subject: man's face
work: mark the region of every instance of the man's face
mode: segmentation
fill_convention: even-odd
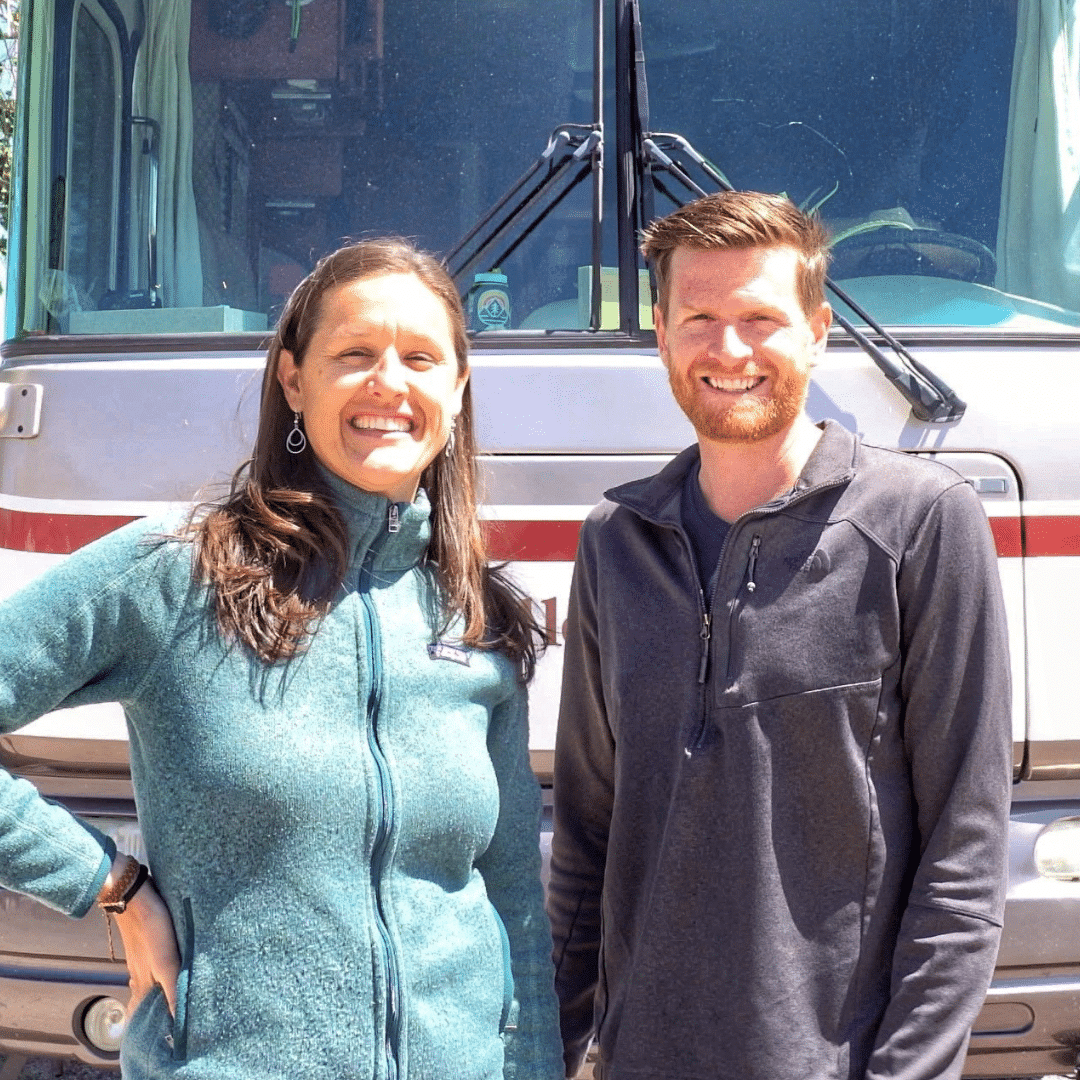
[[[667,313],[654,309],[659,352],[668,372],[673,394],[701,439],[723,442],[752,442],[768,439],[789,429],[804,408],[811,368],[824,349],[832,311],[825,303],[808,318],[800,303],[795,282],[799,253],[789,246],[707,251],[679,248],[672,255]]]

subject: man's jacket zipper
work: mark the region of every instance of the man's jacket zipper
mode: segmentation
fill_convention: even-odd
[[[849,477],[843,476],[801,491],[790,496],[783,506],[768,510],[760,509],[751,510],[732,523],[724,540],[713,577],[713,588],[708,600],[699,581],[699,597],[701,654],[699,663],[698,682],[702,689],[702,703],[700,720],[696,734],[686,748],[687,755],[702,745],[706,733],[708,718],[708,698],[707,689],[714,607],[721,577],[720,570],[734,534],[741,524],[754,518],[764,518],[820,492],[847,482]],[[757,589],[756,573],[762,538],[761,534],[755,534],[751,543],[744,583],[731,599],[729,611],[729,628],[727,644],[726,685],[730,686],[734,677],[734,652],[733,645],[738,617],[742,607],[740,598],[743,591],[753,593]],[[690,561],[694,577],[698,576],[697,563],[690,540],[680,524],[673,529],[681,538]],[[672,527],[670,522],[660,522],[633,506],[627,507],[654,524]]]
[[[735,680],[735,645],[739,620],[743,606],[743,592],[752,593],[757,589],[755,579],[757,561],[762,539],[760,534],[755,534],[752,539],[743,585],[736,592],[732,598],[729,610],[729,629],[727,647],[727,656],[725,688],[729,688]]]
[[[394,806],[392,779],[387,760],[379,743],[377,727],[381,702],[382,654],[379,618],[370,591],[374,550],[370,548],[365,556],[360,575],[359,585],[370,664],[371,681],[367,703],[366,730],[369,748],[374,761],[377,790],[378,817],[372,851],[371,877],[375,903],[375,920],[380,949],[385,966],[387,986],[386,1028],[384,1034],[385,1063],[388,1080],[396,1080],[398,1073],[398,1057],[401,1017],[400,987],[401,983],[396,957],[385,914],[382,886],[393,828]]]

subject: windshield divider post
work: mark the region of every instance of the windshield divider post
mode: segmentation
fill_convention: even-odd
[[[637,0],[616,0],[615,50],[617,206],[619,324],[621,331],[632,338],[639,334],[639,307],[637,273],[638,230],[641,223],[642,154],[641,137],[643,126],[638,112],[634,23],[638,10]]]
[[[593,179],[592,190],[592,205],[591,276],[589,329],[597,333],[601,329],[602,301],[603,187],[604,177],[604,80],[603,75],[604,27],[603,12],[605,0],[594,0],[593,16],[594,49],[593,72],[593,113],[594,129],[599,135],[599,144],[593,149],[592,160]]]

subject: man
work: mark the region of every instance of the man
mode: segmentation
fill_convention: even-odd
[[[825,348],[831,313],[823,294],[828,241],[820,226],[779,196],[729,192],[707,197],[650,226],[642,248],[657,276],[656,339],[675,396],[699,439],[656,476],[611,490],[584,524],[572,592],[555,771],[555,827],[549,900],[568,1077],[574,1075],[595,1031],[602,1080],[800,1080],[956,1077],[993,969],[1003,905],[1011,748],[1006,631],[992,540],[977,497],[962,477],[944,466],[864,444],[836,423],[814,424],[803,411],[811,368]]]

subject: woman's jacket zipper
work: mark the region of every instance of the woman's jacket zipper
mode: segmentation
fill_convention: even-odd
[[[383,903],[382,884],[389,853],[389,842],[393,831],[394,807],[392,779],[387,760],[379,743],[377,727],[381,702],[382,672],[382,656],[380,626],[377,611],[370,593],[374,549],[369,549],[365,556],[360,574],[359,589],[371,668],[366,717],[366,731],[369,748],[376,767],[378,817],[372,851],[371,877],[375,903],[375,921],[380,948],[385,964],[387,990],[386,1029],[384,1033],[384,1052],[388,1080],[396,1080],[398,1073],[398,1054],[401,1022],[400,975]],[[388,524],[395,524],[392,517]]]

